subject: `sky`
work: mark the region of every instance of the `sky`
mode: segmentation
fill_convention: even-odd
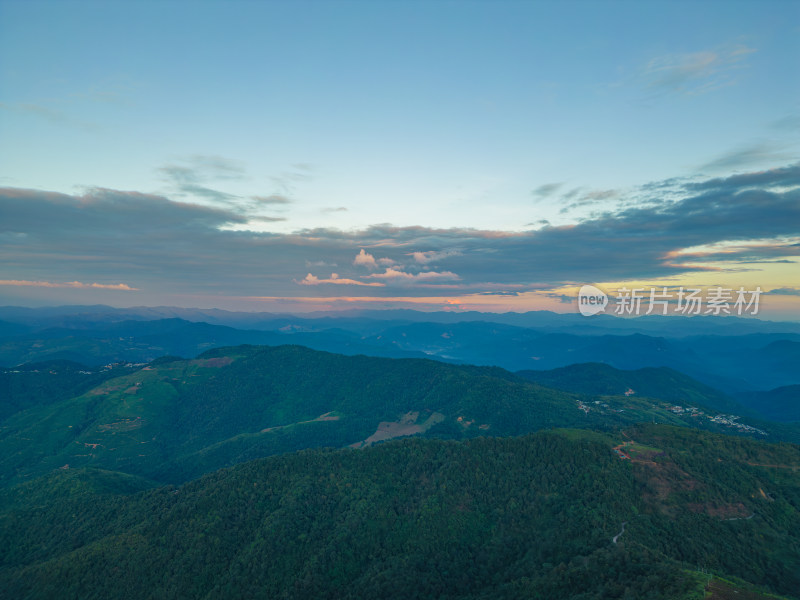
[[[575,290],[587,283],[612,292],[623,287],[762,288],[762,318],[800,319],[800,2],[441,1],[104,2],[0,0],[0,304],[30,306],[67,304],[156,305],[292,312],[346,308],[416,307],[422,310],[575,311]]]

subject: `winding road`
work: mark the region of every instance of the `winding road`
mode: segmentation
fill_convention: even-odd
[[[627,522],[623,522],[621,530],[617,535],[612,538],[612,543],[616,544],[619,537],[624,533]]]

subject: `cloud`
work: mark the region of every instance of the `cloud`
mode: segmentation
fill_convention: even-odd
[[[377,273],[365,276],[365,278],[371,278],[412,282],[422,281],[427,282],[441,280],[457,280],[461,278],[454,273],[447,271],[443,272],[425,271],[413,274],[394,268],[389,267],[382,273]]]
[[[291,196],[294,192],[298,183],[308,182],[313,180],[313,176],[314,166],[308,163],[297,163],[290,166],[291,168],[277,175],[270,177],[271,181],[280,191],[283,194]]]
[[[680,54],[669,54],[651,59],[643,69],[640,77],[647,87],[662,93],[666,92],[695,95],[709,92],[734,83],[736,72],[745,66],[747,57],[757,51],[742,44],[731,47]]]
[[[278,194],[271,194],[273,195],[261,196],[251,196],[251,199],[254,200],[260,204],[267,205],[285,205],[294,202],[286,196]]]
[[[71,195],[14,188],[0,188],[0,235],[14,233],[14,237],[1,236],[0,251],[4,256],[3,274],[10,280],[27,280],[58,281],[66,277],[80,281],[134,281],[139,289],[145,281],[162,288],[187,279],[200,278],[204,268],[230,260],[213,253],[229,254],[220,247],[221,227],[244,222],[245,218],[234,211],[182,202],[175,202],[156,195],[95,188],[78,195]]]
[[[360,265],[365,266],[371,269],[377,269],[378,267],[374,256],[368,253],[362,248],[358,254],[353,261],[353,265]]]
[[[342,206],[338,207],[327,207],[322,209],[323,214],[324,213],[345,212],[349,210],[345,207]]]
[[[305,285],[314,286],[324,284],[351,285],[360,286],[381,287],[385,285],[385,284],[377,282],[368,283],[347,278],[340,278],[337,273],[332,273],[329,279],[320,279],[310,273],[308,273],[304,279],[295,282],[301,285]]]
[[[611,200],[615,200],[620,197],[621,191],[613,189],[584,191],[581,188],[571,191],[566,195],[562,197],[562,200],[571,200],[559,210],[559,214],[564,214],[578,208],[606,203]],[[574,199],[577,195],[578,199]]]
[[[424,295],[424,286],[448,286],[474,292],[521,291],[588,281],[616,281],[652,279],[714,269],[728,271],[742,267],[741,262],[776,261],[800,255],[800,163],[782,167],[713,178],[653,182],[621,195],[623,203],[568,226],[548,226],[528,231],[497,231],[463,228],[396,227],[384,224],[356,230],[320,228],[281,233],[236,230],[250,218],[235,208],[211,206],[131,191],[92,189],[74,195],[14,188],[0,188],[0,251],[3,279],[13,281],[127,283],[142,298],[157,304],[166,292],[210,299],[226,295],[254,297],[296,296],[298,286],[353,285],[376,296],[395,294],[399,288],[409,297]],[[336,266],[337,277],[297,279],[319,261]],[[446,269],[428,267],[446,260]],[[364,265],[374,270],[362,278]]]
[[[224,191],[218,188],[232,183],[249,179],[244,165],[238,161],[219,156],[198,154],[187,157],[162,166],[157,169],[168,186],[168,194],[174,198],[200,202],[233,210],[246,217],[244,223],[270,223],[286,221],[286,217],[277,217],[264,212],[274,211],[287,206],[294,201],[286,195],[277,193],[264,195],[242,196]]]
[[[246,171],[243,165],[238,161],[215,155],[193,155],[177,161],[181,164],[168,164],[157,169],[170,179],[180,183],[195,183],[209,181],[242,180],[247,178]]]
[[[437,251],[415,252],[411,253],[411,255],[418,264],[426,264],[440,260],[452,256],[457,256],[461,253],[457,250],[445,250],[443,251]]]
[[[329,263],[325,261],[321,260],[313,261],[306,260],[305,263],[306,267],[335,267],[339,266],[335,263]]]
[[[365,277],[369,278],[390,279],[403,279],[401,278],[409,279],[413,278],[413,275],[394,268],[388,268],[382,273],[371,274]]]
[[[570,200],[578,195],[583,191],[584,187],[578,187],[570,190],[561,195],[562,200]]]
[[[548,226],[551,224],[549,220],[545,219],[540,219],[540,220],[533,222],[529,222],[525,224],[525,227],[532,227],[539,228],[543,227]]]
[[[782,188],[800,186],[800,162],[787,166],[765,170],[733,175],[722,178],[716,178],[700,181],[683,183],[684,189],[690,192],[713,190],[728,191],[732,193],[746,189],[755,189],[776,190]]]
[[[113,284],[83,283],[78,281],[68,282],[29,281],[25,280],[0,280],[0,286],[42,287],[47,288],[69,288],[92,289],[121,290],[119,291],[137,291],[137,288],[130,287],[126,284]]]
[[[94,228],[113,227],[113,236],[123,238],[129,235],[138,236],[144,231],[180,228],[187,230],[204,230],[226,224],[245,221],[245,217],[231,210],[169,200],[165,196],[100,188],[89,188],[79,195],[73,195],[16,188],[0,188],[0,226],[0,230],[46,232],[59,238],[58,232],[65,227],[64,237],[68,237],[69,228],[77,228],[85,235],[104,236],[104,232]]]
[[[180,192],[179,196],[185,197],[187,195],[206,199],[214,202],[223,203],[230,203],[237,200],[238,196],[203,186],[190,184],[184,184],[179,186]]]
[[[286,217],[277,217],[261,215],[256,215],[254,216],[249,216],[248,219],[250,221],[270,223],[273,222],[278,222],[287,221]]]
[[[772,239],[733,241],[727,241],[698,247],[684,248],[667,254],[671,258],[686,261],[707,262],[720,261],[759,264],[770,263],[793,263],[793,260],[785,259],[776,259],[771,257],[780,257],[800,255],[800,238],[784,238],[782,239]]]
[[[500,290],[496,291],[489,291],[479,292],[478,295],[491,296],[510,296],[514,297],[519,296],[520,293],[516,291]]]
[[[800,296],[800,288],[793,288],[787,287],[783,288],[773,289],[768,292],[769,294],[784,295],[796,296]]]
[[[541,198],[545,198],[551,196],[563,186],[563,183],[559,182],[550,183],[544,184],[540,186],[533,190],[532,194]]]
[[[595,190],[588,192],[582,197],[587,200],[598,201],[616,198],[619,196],[619,191],[612,189],[608,189],[604,190]]]
[[[208,187],[205,183],[216,181],[226,181],[246,179],[246,173],[242,164],[237,161],[214,155],[193,155],[178,161],[179,164],[167,164],[156,170],[161,173],[176,195],[180,197],[191,196],[203,198],[214,202],[225,203],[230,203],[237,200],[238,196]]]
[[[699,170],[707,171],[730,170],[745,167],[751,167],[769,163],[783,162],[797,158],[797,154],[787,150],[789,146],[772,142],[757,142],[728,152],[702,165]]]

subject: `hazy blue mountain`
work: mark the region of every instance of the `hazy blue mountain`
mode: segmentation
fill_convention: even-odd
[[[513,371],[551,369],[578,363],[599,362],[621,369],[670,367],[729,394],[800,384],[800,324],[759,321],[755,319],[702,317],[682,319],[656,316],[626,320],[605,314],[589,319],[577,315],[542,312],[491,315],[484,313],[424,313],[416,311],[363,311],[334,316],[326,312],[300,316],[169,308],[64,307],[49,309],[25,309],[0,307],[0,318],[11,324],[13,333],[0,334],[0,364],[8,365],[57,358],[90,364],[118,361],[146,362],[166,353],[191,357],[209,348],[243,343],[276,345],[290,343],[338,353],[393,357],[428,357],[447,362],[499,366]]]
[[[557,313],[549,311],[533,311],[522,313],[486,313],[474,311],[448,312],[427,312],[404,309],[388,310],[354,310],[304,313],[297,315],[262,312],[240,312],[217,309],[206,309],[171,307],[146,307],[116,308],[100,305],[30,308],[0,306],[0,320],[42,328],[57,326],[77,327],[124,320],[154,320],[174,318],[249,329],[276,330],[282,327],[298,327],[316,331],[332,327],[337,327],[360,332],[367,331],[377,323],[385,323],[384,328],[397,324],[424,323],[450,324],[480,321],[512,326],[583,335],[619,334],[626,335],[637,333],[665,337],[683,337],[697,335],[739,336],[754,333],[800,333],[800,323],[763,321],[755,318],[701,316],[681,318],[652,315],[633,318],[621,318],[608,313],[587,318],[575,313]]]
[[[0,321],[0,338],[17,336],[27,333],[31,330],[31,327],[23,324],[4,321]]]
[[[10,366],[44,360],[66,360],[88,365],[100,365],[118,362],[148,362],[162,355],[178,355],[192,357],[210,348],[242,344],[265,345],[298,344],[317,349],[347,354],[369,354],[375,356],[408,357],[426,357],[424,353],[371,344],[355,333],[340,328],[310,333],[293,329],[287,332],[247,330],[173,318],[150,321],[127,321],[96,324],[83,323],[79,328],[51,327],[22,335],[0,338],[0,365]]]
[[[800,421],[800,384],[781,387],[767,391],[743,393],[737,397],[740,403],[766,418],[779,421],[793,422]]]
[[[580,335],[556,333],[484,322],[451,324],[417,323],[393,327],[368,339],[373,344],[383,343],[405,351],[421,351],[431,357],[474,364],[496,365],[511,370],[546,370],[578,363],[601,362],[620,369],[637,369],[647,367],[667,367],[686,373],[707,384],[730,393],[800,382],[800,371],[795,368],[794,356],[800,346],[800,336],[793,334],[755,334],[740,336],[696,336],[689,338],[654,337],[638,333],[630,335]]]
[[[516,373],[522,377],[545,386],[572,392],[596,395],[635,395],[655,398],[684,405],[694,403],[725,412],[755,415],[734,399],[713,388],[677,371],[665,367],[630,370],[617,369],[606,364],[596,363],[583,363],[546,371],[521,371]]]

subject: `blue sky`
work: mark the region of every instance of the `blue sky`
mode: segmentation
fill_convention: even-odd
[[[691,280],[698,284],[743,283],[790,291],[800,286],[793,262],[726,264],[715,250],[689,266],[664,272],[665,256],[715,244],[748,244],[748,259],[794,261],[800,227],[786,223],[744,231],[734,228],[739,212],[715,234],[683,244],[679,232],[653,254],[650,268],[615,258],[614,270],[562,249],[576,243],[569,232],[606,222],[622,228],[632,208],[653,211],[698,197],[691,185],[788,168],[800,162],[800,5],[791,2],[279,2],[47,2],[0,0],[0,183],[7,191],[1,281],[84,282],[137,288],[127,295],[112,290],[0,285],[8,303],[97,300],[115,304],[188,303],[192,305],[262,306],[252,298],[362,296],[364,291],[393,298],[470,294],[558,290],[590,277],[597,282]],[[114,214],[123,203],[142,243],[163,249],[162,282],[130,243],[130,264],[99,259],[103,242],[97,229],[83,230],[87,211],[101,228],[125,227]],[[540,240],[552,239],[548,259],[564,276],[514,266],[514,256],[468,275],[476,254],[504,256],[510,249],[472,242],[476,239],[504,239],[527,232],[524,250],[535,263]],[[216,214],[201,233],[176,223],[175,248],[159,245],[166,233],[147,224],[155,202],[170,202],[192,214]],[[63,214],[61,247],[36,245],[35,237],[55,239],[44,224],[18,211],[56,212],[66,204],[84,207],[73,223]],[[207,252],[210,243],[222,275],[236,273],[242,289],[210,268],[183,280],[174,273],[192,271],[180,260]],[[780,207],[761,206],[767,216],[793,207],[799,183],[759,182],[761,192],[782,195]],[[305,275],[329,282],[334,271],[340,280],[405,283],[393,291],[347,283],[303,285]],[[361,250],[386,261],[363,273],[355,259]],[[427,252],[438,261],[417,262],[413,252]],[[119,231],[106,231],[109,254]],[[99,237],[93,247],[80,248],[80,239]],[[267,256],[252,248],[265,244],[273,248]],[[233,246],[245,236],[253,246]],[[717,186],[732,195],[744,190]]]

